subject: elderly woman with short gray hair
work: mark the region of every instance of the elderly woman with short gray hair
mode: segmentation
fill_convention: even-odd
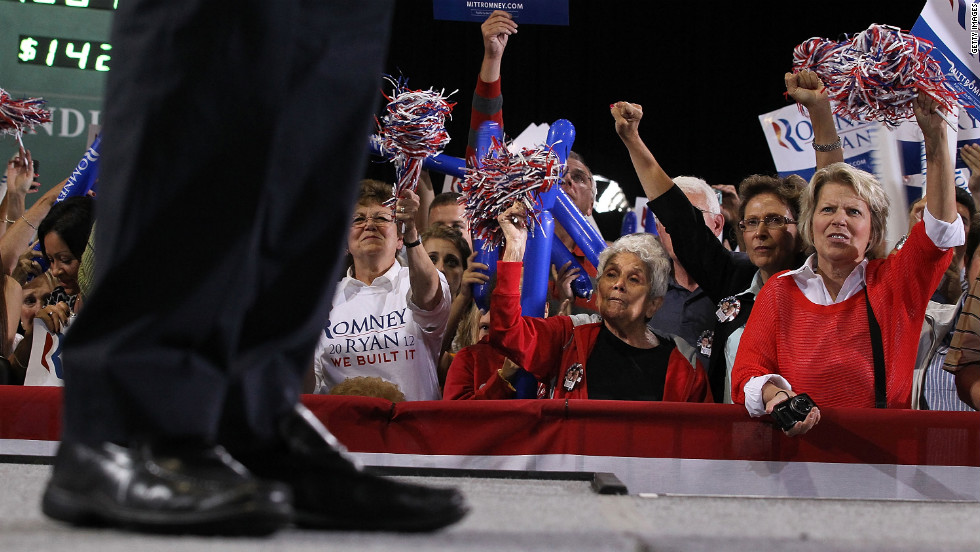
[[[497,268],[498,281],[491,303],[490,344],[542,381],[555,381],[552,397],[626,400],[710,402],[705,370],[696,357],[694,349],[680,338],[656,334],[647,327],[647,322],[661,305],[669,277],[670,261],[660,243],[651,234],[634,234],[620,238],[600,254],[596,288],[597,306],[602,321],[575,326],[569,317],[536,318],[521,316],[520,286],[527,232],[523,207],[517,204],[498,218],[507,244]]]

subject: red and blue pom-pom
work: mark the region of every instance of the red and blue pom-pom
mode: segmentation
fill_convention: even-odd
[[[947,113],[954,113],[958,106],[956,94],[947,82],[939,63],[930,55],[934,48],[931,42],[894,27],[876,24],[851,38],[838,42],[821,38],[812,38],[794,48],[794,72],[806,69],[815,72],[823,82],[830,99],[837,104],[835,112],[849,119],[864,121],[879,120],[892,128],[914,116],[913,101],[920,90],[940,103]]]
[[[379,135],[382,152],[390,157],[394,163],[397,177],[393,192],[396,199],[405,189],[416,189],[424,158],[439,154],[450,140],[445,128],[446,118],[450,116],[455,103],[447,101],[444,91],[424,90],[411,90],[407,88],[405,79],[386,77],[393,87],[392,95],[384,95],[389,101],[379,122]]]
[[[14,99],[4,90],[0,87],[0,134],[10,134],[19,137],[27,130],[33,129],[35,125],[51,122],[51,113],[43,108],[45,100],[38,98]]]
[[[461,186],[462,195],[461,200],[467,217],[470,221],[474,237],[482,240],[486,249],[494,249],[505,242],[497,218],[517,201],[524,204],[527,213],[525,223],[532,233],[537,224],[539,207],[534,194],[547,191],[555,182],[560,181],[562,167],[557,156],[550,147],[543,146],[533,149],[524,149],[516,153],[512,153],[494,137],[488,157],[483,160],[480,168],[468,169]]]

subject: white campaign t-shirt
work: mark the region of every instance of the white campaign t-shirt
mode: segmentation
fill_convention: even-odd
[[[321,333],[314,359],[317,393],[325,393],[348,377],[375,376],[396,384],[408,400],[439,400],[441,396],[436,369],[437,361],[450,310],[451,300],[445,277],[440,272],[441,300],[432,311],[424,311],[411,301],[409,269],[395,262],[391,268],[368,285],[353,278],[350,271],[337,287],[328,321]]]

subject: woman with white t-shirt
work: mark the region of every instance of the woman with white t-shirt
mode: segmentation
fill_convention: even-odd
[[[314,358],[315,392],[325,393],[348,377],[374,376],[397,385],[408,400],[437,400],[441,396],[436,370],[436,359],[445,330],[450,308],[450,290],[445,278],[435,267],[421,243],[415,217],[419,207],[419,197],[412,191],[404,191],[391,208],[383,204],[392,194],[390,185],[366,179],[362,184],[361,194],[350,224],[348,247],[354,263],[336,289],[332,309],[321,333]],[[396,260],[396,253],[405,245],[407,266],[401,266]]]

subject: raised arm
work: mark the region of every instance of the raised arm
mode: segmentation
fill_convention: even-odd
[[[484,46],[484,56],[479,77],[484,82],[494,82],[500,78],[500,68],[503,55],[510,36],[518,32],[518,26],[508,12],[498,10],[493,12],[481,26]]]
[[[420,205],[416,217],[416,227],[423,232],[429,227],[429,210],[435,195],[432,181],[428,171],[422,169],[416,189],[419,199]]]
[[[624,102],[618,102],[610,107],[617,132],[629,152],[635,170],[654,213],[672,239],[674,252],[679,262],[693,279],[701,286],[713,301],[719,301],[733,291],[730,287],[735,273],[738,268],[732,255],[718,240],[714,233],[705,223],[701,212],[694,207],[686,196],[673,182],[638,135],[638,126],[643,114],[641,105]]]
[[[535,318],[522,316],[521,300],[522,263],[527,235],[525,211],[523,205],[515,204],[497,218],[506,239],[506,249],[500,256],[497,268],[497,284],[493,292],[490,307],[490,326],[489,342],[518,365],[522,366],[537,377],[548,379],[558,371],[563,346],[571,336],[572,324],[568,317]]]
[[[475,140],[476,132],[484,121],[493,120],[503,127],[502,112],[502,100],[500,84],[502,58],[510,36],[517,33],[517,25],[508,12],[498,10],[493,12],[481,26],[484,48],[484,55],[478,80],[472,102],[470,128],[466,153],[467,161],[475,152]]]
[[[813,130],[813,141],[816,158],[816,166],[817,170],[836,162],[844,161],[843,150],[835,126],[829,98],[822,82],[816,74],[810,71],[801,71],[797,73],[785,73],[784,78],[787,94],[808,110]]]
[[[639,136],[638,127],[643,115],[642,106],[622,101],[609,106],[615,122],[616,131],[629,152],[633,165],[648,200],[654,200],[675,185]]]
[[[503,213],[499,215],[497,220],[504,235],[505,247],[503,254],[499,257],[501,262],[523,262],[527,239],[528,231],[526,224],[526,210],[522,204],[515,203]]]
[[[6,194],[0,206],[0,214],[3,220],[0,224],[0,235],[6,232],[7,228],[18,221],[24,213],[26,196],[33,181],[34,173],[31,152],[21,147],[15,157],[8,161],[6,167],[7,189]]]
[[[404,224],[403,240],[407,250],[406,254],[412,291],[412,301],[420,308],[427,311],[435,309],[440,303],[442,296],[442,292],[438,270],[429,258],[421,242],[416,224],[416,215],[420,205],[419,196],[410,190],[405,190],[396,202],[395,219],[398,223]]]
[[[18,219],[8,227],[7,231],[0,239],[0,257],[3,263],[3,269],[7,274],[11,274],[17,263],[20,256],[31,244],[35,238],[37,227],[47,214],[67,181],[66,179],[43,195]]]
[[[948,151],[947,124],[938,112],[940,104],[926,94],[920,92],[914,103],[914,111],[917,122],[924,136],[926,159],[926,207],[931,215],[940,221],[955,222],[958,218],[955,199],[955,180],[952,163]]]

